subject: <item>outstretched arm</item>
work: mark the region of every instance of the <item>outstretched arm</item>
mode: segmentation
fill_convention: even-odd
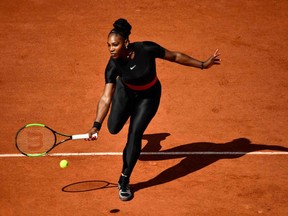
[[[166,49],[164,59],[169,61],[178,63],[179,64],[202,69],[207,69],[211,67],[212,65],[216,64],[220,64],[221,59],[217,58],[221,55],[220,54],[218,51],[218,49],[215,51],[213,55],[212,55],[205,61],[204,62],[193,58],[192,57],[182,53],[178,52],[170,51]]]
[[[97,108],[95,122],[98,122],[102,124],[109,110],[113,95],[114,95],[115,85],[116,84],[109,83],[105,85],[104,91],[98,103],[98,107]],[[86,140],[95,140],[96,138],[91,136],[94,135],[92,134],[98,133],[98,129],[94,127],[93,127],[87,132],[90,134],[90,138]]]

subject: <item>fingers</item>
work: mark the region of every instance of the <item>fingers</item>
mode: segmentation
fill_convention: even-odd
[[[97,132],[93,134],[92,133],[91,139],[93,140],[97,140],[98,138],[98,132]]]
[[[216,49],[216,50],[213,55],[214,58],[218,57],[219,55],[220,57],[219,49]]]
[[[215,51],[213,56],[214,62],[214,63],[219,64],[220,64],[221,60],[221,59],[216,57],[220,56],[219,49],[215,49],[217,50]]]
[[[90,135],[90,137],[84,140],[87,141],[94,141],[98,139],[98,132],[94,133],[89,133]]]

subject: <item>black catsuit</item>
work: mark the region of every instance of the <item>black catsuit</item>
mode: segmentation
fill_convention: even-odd
[[[110,58],[105,71],[105,82],[116,84],[115,92],[113,96],[111,109],[108,121],[108,128],[111,134],[117,134],[122,128],[130,116],[130,123],[127,142],[123,152],[123,164],[122,173],[129,177],[140,155],[141,149],[142,137],[145,130],[152,119],[155,115],[159,106],[161,94],[161,85],[156,75],[156,58],[163,58],[165,54],[165,49],[153,42],[136,42],[129,45],[133,47],[134,53],[134,58],[126,62],[122,60]]]

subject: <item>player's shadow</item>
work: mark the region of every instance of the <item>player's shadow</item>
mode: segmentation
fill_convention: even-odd
[[[143,139],[149,141],[144,147],[142,151],[144,154],[141,155],[139,160],[144,161],[159,161],[180,158],[184,158],[179,163],[165,170],[153,178],[147,181],[134,184],[133,187],[134,192],[146,188],[166,183],[178,179],[212,164],[221,159],[231,159],[238,158],[250,152],[264,150],[283,151],[288,152],[288,148],[280,146],[263,144],[253,144],[248,138],[238,138],[226,143],[199,142],[186,144],[169,149],[161,151],[161,141],[165,140],[170,134],[168,133],[162,133],[158,134],[152,134],[144,135]],[[163,153],[163,155],[155,155],[145,154],[145,152],[156,152]],[[210,154],[195,154],[196,152],[209,152]],[[190,152],[194,154],[175,154],[175,153],[183,152],[188,153]],[[210,153],[216,152],[214,154]]]

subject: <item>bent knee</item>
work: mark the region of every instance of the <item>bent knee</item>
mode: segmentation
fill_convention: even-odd
[[[120,132],[117,130],[113,130],[109,129],[109,132],[114,135],[118,134]]]
[[[109,125],[108,124],[108,129],[110,133],[114,135],[119,133],[121,129],[121,128]]]

